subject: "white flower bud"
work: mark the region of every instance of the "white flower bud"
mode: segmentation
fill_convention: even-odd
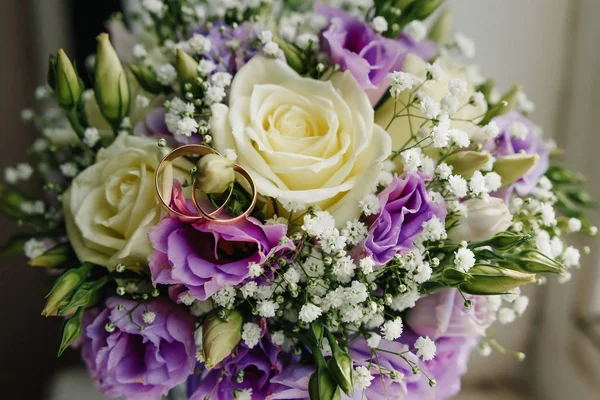
[[[466,215],[461,215],[458,220],[458,225],[449,232],[450,239],[457,242],[464,241],[483,241],[491,238],[498,233],[504,231],[510,227],[512,219],[512,215],[503,200],[498,198],[490,198],[489,200],[475,199],[468,200],[463,203],[467,210]]]
[[[231,183],[235,180],[235,175],[232,162],[226,158],[216,154],[210,154],[201,158],[197,165],[198,170],[197,174],[198,180],[198,189],[207,194],[216,193],[222,193],[226,191]]]

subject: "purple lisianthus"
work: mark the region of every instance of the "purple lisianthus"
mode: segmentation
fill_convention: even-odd
[[[294,363],[285,367],[282,372],[271,380],[271,385],[269,390],[270,395],[266,397],[266,400],[286,399],[307,400],[309,399],[308,385],[310,376],[314,372],[315,367],[311,365],[303,365]]]
[[[501,131],[500,135],[486,144],[486,149],[492,153],[495,157],[499,157],[516,154],[523,152],[527,154],[537,154],[540,160],[521,178],[507,189],[503,189],[499,194],[499,197],[508,197],[514,189],[521,196],[526,196],[532,193],[540,179],[545,173],[549,166],[549,151],[542,138],[538,133],[536,128],[532,122],[517,112],[511,112],[493,119]]]
[[[334,63],[340,64],[342,71],[349,70],[362,88],[366,91],[373,105],[377,104],[389,86],[388,73],[401,70],[406,56],[412,53],[426,60],[434,56],[437,50],[436,45],[428,41],[415,42],[403,35],[397,40],[385,38],[378,34],[366,23],[358,18],[349,15],[340,9],[316,3],[314,12],[327,18],[329,23],[321,34],[321,46]]]
[[[245,218],[234,224],[221,224],[208,221],[195,224],[185,223],[167,216],[149,231],[149,239],[155,251],[149,265],[154,283],[184,286],[194,298],[204,301],[225,286],[237,286],[249,278],[249,263],[263,264],[273,254],[293,249],[293,244],[286,236],[288,226],[281,224],[265,225],[253,217]],[[181,196],[179,185],[174,185],[174,204],[180,210],[188,212]],[[279,242],[284,237],[284,243]]]
[[[464,304],[464,300],[458,289],[444,289],[420,298],[414,307],[409,311],[406,321],[413,331],[420,336],[428,336],[434,340],[443,337],[476,337],[483,336],[486,330],[493,321],[493,314],[488,307],[487,299],[483,296],[472,296],[468,299],[472,302],[472,307],[468,310]]]
[[[427,191],[423,179],[417,174],[406,174],[401,177],[395,175],[391,183],[378,195],[380,206],[380,213],[371,224],[368,235],[363,244],[364,252],[379,264],[384,264],[390,261],[397,253],[410,251],[414,245],[414,240],[423,230],[423,223],[435,217],[444,222],[446,214],[446,210],[443,204],[434,202]]]
[[[138,122],[135,126],[133,132],[135,136],[157,139],[165,139],[170,147],[176,148],[182,145],[193,144],[199,144],[202,142],[202,138],[198,135],[193,135],[189,137],[182,135],[173,134],[168,128],[165,119],[167,112],[166,108],[160,107],[148,111],[146,117]]]
[[[194,370],[196,349],[193,337],[195,320],[185,309],[172,303],[165,299],[156,299],[140,304],[136,301],[114,297],[107,299],[103,307],[88,311],[83,315],[82,356],[94,381],[102,392],[112,398],[159,400],[177,385],[183,383]],[[114,325],[114,330],[107,328],[108,324]]]
[[[264,400],[269,393],[269,387],[272,379],[280,373],[282,368],[278,358],[281,349],[273,343],[267,330],[266,320],[259,318],[258,323],[261,329],[261,337],[258,343],[251,349],[242,341],[233,353],[214,368],[210,370],[203,369],[199,374],[193,376],[188,379],[188,396],[190,400],[202,400],[206,398],[225,400],[234,400],[236,391],[245,390],[248,394],[251,390],[251,400]],[[243,370],[243,380],[238,381],[238,377]]]

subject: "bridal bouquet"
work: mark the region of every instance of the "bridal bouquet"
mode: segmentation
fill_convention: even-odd
[[[1,247],[2,255],[27,254],[31,266],[45,268],[54,281],[41,315],[65,319],[59,354],[69,347],[79,348],[94,383],[110,398],[157,399],[183,387],[188,399],[445,399],[456,394],[470,354],[476,347],[484,356],[494,349],[524,358],[522,353],[504,348],[486,329],[495,321],[508,324],[525,311],[529,301],[518,289],[528,283],[544,284],[549,273],[566,282],[580,262],[580,251],[562,242],[567,233],[597,234],[584,213],[594,203],[582,188],[584,178],[554,161],[560,151],[528,117],[534,107],[518,85],[502,94],[466,60],[475,55],[473,41],[461,34],[452,34],[449,10],[436,11],[443,0],[338,0],[329,2],[246,0],[142,0],[137,10],[108,22],[109,33],[98,36],[98,52],[84,65],[75,66],[62,49],[50,57],[47,83],[35,93],[44,103],[39,112],[25,110],[22,117],[43,132],[29,151],[32,162],[5,169],[5,184],[0,185],[0,211],[32,229]],[[29,197],[16,186],[35,174],[43,185],[43,195]]]

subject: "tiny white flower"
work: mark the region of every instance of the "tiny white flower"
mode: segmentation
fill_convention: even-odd
[[[519,296],[513,303],[513,308],[518,315],[522,315],[526,310],[529,304],[529,298],[526,296]]]
[[[17,164],[16,169],[18,176],[19,179],[24,181],[29,179],[32,175],[34,171],[30,164],[24,163],[21,163]]]
[[[156,315],[153,311],[149,310],[144,310],[142,313],[142,318],[144,323],[148,324],[152,324],[155,320],[156,319]]]
[[[502,182],[501,176],[495,172],[490,172],[485,175],[485,182],[486,188],[488,192],[494,192],[501,188]]]
[[[446,114],[451,115],[457,112],[461,106],[460,99],[456,96],[448,92],[442,99],[440,103],[441,111]]]
[[[431,136],[433,142],[433,146],[437,148],[442,148],[447,146],[449,142],[449,136],[450,120],[448,116],[444,114],[440,117],[438,125],[434,126]]]
[[[471,191],[474,195],[478,196],[482,194],[486,194],[488,192],[485,178],[480,171],[475,171],[472,176],[469,184]]]
[[[576,218],[570,218],[568,221],[568,228],[569,232],[578,232],[580,231],[582,227],[582,221]]]
[[[370,348],[377,348],[381,341],[381,336],[376,333],[372,332],[373,333],[369,333],[367,339],[366,338],[367,343]]]
[[[252,400],[252,396],[253,390],[252,388],[249,388],[245,389],[235,389],[234,392],[234,400]]]
[[[564,264],[567,268],[578,266],[580,262],[580,251],[572,246],[568,246],[564,251],[561,257],[562,260]]]
[[[364,215],[367,216],[373,215],[379,213],[380,209],[380,203],[378,197],[372,194],[369,194],[362,199],[359,203],[359,206],[362,210]]]
[[[468,89],[468,86],[466,80],[461,78],[454,78],[449,81],[448,86],[449,90],[453,95],[458,96],[462,95],[466,93]]]
[[[271,341],[276,345],[282,347],[286,340],[286,338],[284,334],[283,331],[279,330],[281,331],[276,331],[271,334]]]
[[[460,247],[455,253],[455,257],[454,262],[456,268],[460,271],[465,273],[469,271],[474,265],[476,260],[474,254],[470,249],[464,247]]]
[[[347,221],[344,227],[341,232],[342,236],[346,237],[346,242],[352,245],[356,245],[360,242],[367,236],[368,232],[368,228],[364,223],[359,220],[354,220],[352,221]]]
[[[257,310],[260,316],[264,317],[265,318],[271,318],[275,316],[276,312],[279,308],[279,304],[273,301],[269,300],[262,300],[257,303]]]
[[[482,131],[486,139],[489,140],[496,138],[501,132],[499,127],[498,126],[495,121],[492,121],[486,125],[482,128]]]
[[[156,15],[159,17],[163,17],[163,7],[164,5],[162,0],[143,0],[142,5],[147,11]]]
[[[266,30],[261,32],[260,32],[257,37],[258,37],[259,41],[264,44],[271,42],[273,39],[273,35],[271,31]]]
[[[408,36],[415,42],[419,42],[425,38],[427,34],[427,28],[423,22],[416,20],[414,20],[405,27],[403,32]]]
[[[375,263],[375,261],[370,257],[364,257],[366,258],[362,258],[359,262],[359,266],[362,272],[366,275],[368,275],[372,273],[374,269]]]
[[[213,301],[219,306],[230,309],[232,308],[235,301],[235,296],[236,292],[234,288],[229,286],[227,286],[222,288],[216,293],[212,296]]]
[[[422,236],[424,240],[438,241],[446,238],[447,237],[445,228],[445,224],[437,216],[433,216],[432,218],[422,224],[423,228]]]
[[[429,361],[435,358],[436,352],[436,346],[434,342],[427,336],[423,337],[419,337],[416,341],[414,346],[417,351],[416,355],[421,358],[425,361]]]
[[[387,20],[383,17],[381,16],[377,16],[372,20],[371,25],[376,32],[381,33],[382,33],[388,30],[388,24]]]
[[[550,203],[544,203],[540,204],[538,212],[539,212],[541,216],[542,222],[545,226],[552,226],[556,225],[556,217],[554,209]]]
[[[355,369],[354,376],[354,382],[355,388],[360,389],[358,390],[363,390],[370,386],[371,382],[374,378],[371,374],[368,368],[364,366],[359,366]]]
[[[198,131],[199,125],[197,121],[193,118],[189,117],[184,117],[177,122],[177,128],[175,134],[190,137]]]
[[[260,326],[252,322],[248,322],[243,325],[242,335],[242,339],[244,343],[249,349],[253,349],[259,342],[261,338],[261,330]]]
[[[405,172],[410,173],[415,173],[422,164],[423,160],[422,159],[422,152],[420,148],[416,147],[411,149],[406,150],[401,153],[401,156],[404,167]]]
[[[264,269],[261,265],[254,262],[250,262],[248,265],[248,276],[251,278],[256,278],[262,275],[264,271]]]
[[[79,171],[77,166],[75,163],[71,162],[66,162],[68,163],[61,164],[60,167],[61,173],[66,177],[72,178],[76,176]]]
[[[389,74],[390,87],[391,85],[390,92],[393,97],[398,97],[398,95],[406,90],[410,90],[414,87],[420,83],[420,78],[413,74],[401,71],[395,71]]]
[[[149,103],[150,105],[150,100],[147,96],[140,94],[138,94],[135,99],[135,104],[137,108],[142,109],[148,107]]]
[[[487,101],[484,94],[481,92],[477,92],[472,95],[471,100],[475,105],[477,107],[481,109],[486,109],[487,107]]]
[[[461,148],[464,147],[468,147],[470,144],[470,140],[468,134],[462,130],[458,129],[453,129],[449,131],[449,136],[453,143],[457,145],[457,146]]]
[[[483,343],[479,345],[479,354],[484,357],[488,357],[491,355],[492,351],[492,347],[487,343]]]
[[[135,44],[133,48],[133,56],[138,59],[142,59],[146,57],[147,55],[147,51],[143,44]]]
[[[462,55],[468,58],[473,58],[475,55],[475,45],[473,41],[468,37],[461,33],[456,33],[455,38],[455,43],[458,49]]]
[[[445,163],[440,163],[436,168],[435,173],[436,171],[436,173],[440,179],[445,180],[449,178],[452,174],[452,171],[453,167]]]
[[[179,301],[181,301],[181,303],[187,306],[192,306],[195,300],[193,296],[188,291],[184,294],[179,296]]]
[[[32,238],[25,242],[24,247],[24,252],[26,256],[30,259],[36,258],[40,256],[46,252],[47,248],[44,242],[40,240],[34,239],[36,238]]]
[[[439,81],[444,78],[444,73],[443,69],[440,64],[439,61],[436,61],[432,64],[428,64],[427,66],[427,70],[431,75],[433,79],[434,80]]]
[[[208,52],[211,50],[212,46],[210,39],[202,35],[198,34],[194,34],[188,41],[189,49],[195,54],[203,54]]]
[[[245,298],[249,298],[253,297],[256,292],[258,288],[258,284],[254,281],[250,281],[244,285],[239,289],[241,294]]]
[[[156,77],[159,83],[165,86],[170,86],[176,82],[177,78],[177,71],[173,65],[167,63],[167,64],[158,65],[154,68],[155,74],[156,72]]]
[[[517,109],[522,112],[528,114],[532,114],[535,110],[535,105],[532,101],[528,99],[527,95],[523,92],[522,91],[518,93],[517,98]]]
[[[508,128],[508,132],[511,136],[520,140],[525,140],[528,134],[528,126],[521,122],[516,121],[518,122],[513,122]]]
[[[214,85],[225,88],[231,85],[233,79],[232,75],[226,72],[216,72],[218,73],[214,73],[211,77],[211,83]]]
[[[220,103],[225,97],[226,93],[224,88],[219,86],[211,85],[207,90],[205,94],[207,103],[210,104]]]
[[[508,324],[513,322],[516,318],[516,312],[512,309],[504,307],[499,310],[498,315],[498,321],[502,324]]]
[[[279,46],[276,42],[272,41],[270,41],[263,46],[263,52],[268,56],[269,56],[273,57],[277,55],[279,51]]]
[[[424,263],[418,265],[416,269],[416,273],[413,277],[414,281],[418,284],[422,284],[430,279],[433,272],[433,271],[428,262],[424,262]]]
[[[398,338],[402,335],[403,329],[403,323],[401,318],[397,316],[397,318],[393,320],[389,320],[384,323],[381,329],[381,333],[386,340],[394,340]]]
[[[426,118],[431,119],[436,119],[439,115],[441,111],[441,107],[439,102],[429,96],[425,96],[421,99],[420,106],[420,111]]]
[[[466,196],[468,191],[468,187],[467,182],[462,176],[458,175],[451,175],[448,179],[448,189],[452,194],[458,198],[462,198]]]
[[[199,62],[199,63],[197,68],[199,73],[204,76],[208,76],[209,75],[216,69],[216,66],[212,61],[204,59]]]

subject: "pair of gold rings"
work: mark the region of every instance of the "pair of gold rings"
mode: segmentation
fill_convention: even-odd
[[[187,223],[196,223],[204,221],[225,224],[233,224],[247,217],[252,211],[256,203],[257,197],[257,190],[252,176],[241,166],[234,164],[234,172],[245,179],[251,190],[251,205],[240,215],[228,218],[221,218],[220,216],[226,209],[233,196],[234,190],[233,185],[230,185],[227,198],[224,203],[215,210],[211,212],[206,211],[199,203],[196,193],[197,178],[194,176],[192,182],[192,203],[197,212],[197,215],[188,215],[182,213],[171,206],[171,196],[172,190],[164,188],[172,188],[173,180],[173,164],[175,160],[181,157],[192,156],[204,156],[210,154],[220,154],[215,150],[206,146],[200,145],[185,145],[175,149],[166,155],[159,164],[155,174],[155,189],[159,200],[163,208],[174,218]]]

